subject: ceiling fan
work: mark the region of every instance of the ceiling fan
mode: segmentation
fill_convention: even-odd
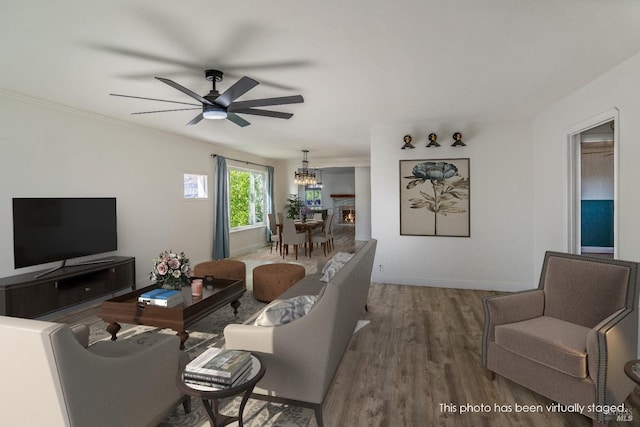
[[[144,114],[202,109],[203,111],[186,124],[193,125],[198,123],[203,119],[227,119],[242,127],[251,124],[237,114],[246,114],[286,119],[292,118],[293,114],[276,111],[259,109],[253,107],[260,107],[300,103],[304,102],[303,97],[299,95],[260,99],[233,102],[238,98],[256,86],[260,83],[248,77],[243,77],[221,94],[216,90],[216,83],[222,81],[223,74],[220,70],[210,69],[205,71],[205,79],[212,82],[212,89],[208,94],[201,96],[187,88],[171,80],[159,77],[154,78],[178,90],[200,102],[200,104],[182,102],[118,94],[109,94],[115,96],[191,105],[198,108],[187,108],[139,112],[131,114]]]

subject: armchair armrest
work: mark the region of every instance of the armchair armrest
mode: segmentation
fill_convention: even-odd
[[[494,332],[495,326],[526,320],[544,315],[544,294],[543,290],[536,289],[519,292],[507,295],[483,298],[483,302],[485,314],[485,334],[489,341],[494,341]]]
[[[239,349],[270,354],[274,352],[274,331],[277,326],[256,326],[252,324],[229,324],[224,328],[225,348],[234,349]]]
[[[586,345],[589,375],[594,381],[601,375],[612,376],[617,370],[623,372],[625,362],[636,358],[636,348],[634,336],[638,336],[635,324],[636,316],[633,311],[623,308],[611,314],[592,329],[587,336],[587,345]],[[625,374],[618,377],[626,380]]]
[[[87,325],[81,324],[77,324],[70,327],[73,334],[78,341],[83,347],[87,348],[89,344],[89,339],[90,329]]]
[[[482,347],[482,365],[487,369],[488,348],[490,343],[495,341],[495,327],[499,325],[521,321],[541,316],[544,314],[544,291],[540,289],[534,289],[501,296],[493,296],[483,298],[483,302],[485,318]]]

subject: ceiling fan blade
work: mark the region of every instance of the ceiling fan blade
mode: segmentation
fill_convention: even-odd
[[[228,106],[228,111],[236,111],[248,108],[257,107],[277,105],[291,104],[298,103],[302,103],[305,101],[301,95],[296,95],[294,96],[290,96],[271,98],[260,99],[235,102]]]
[[[190,103],[167,100],[152,98],[143,97],[126,95],[118,94],[114,94],[112,93],[108,95],[114,96],[131,98],[156,101],[165,102],[188,105],[198,106],[199,104]]]
[[[267,70],[283,68],[296,68],[314,65],[308,60],[293,60],[277,62],[255,63],[243,63],[230,64],[225,60],[229,55],[227,49],[232,53],[238,50],[240,45],[245,45],[250,41],[259,38],[260,28],[249,28],[245,25],[237,34],[231,34],[226,41],[219,43],[223,48],[218,50],[215,54],[207,58],[202,58],[201,62],[184,61],[151,53],[144,51],[92,42],[84,43],[89,48],[111,54],[177,67],[177,71],[168,73],[175,77],[187,74],[191,75],[204,69],[216,69],[225,70],[225,77],[239,77],[248,70]],[[286,90],[296,90],[296,88],[267,80],[260,79],[260,85]],[[186,51],[189,56],[196,56],[196,52],[188,52],[190,44],[175,35],[178,31],[174,31],[170,40],[180,42],[182,49]],[[132,74],[119,74],[119,77],[130,79],[150,79],[154,74],[144,73],[134,73]],[[165,35],[169,26],[165,23],[162,27],[162,34]],[[167,70],[163,74],[167,75]],[[169,21],[174,22],[173,18]]]
[[[244,74],[236,73],[229,71],[229,66],[223,65],[218,65],[216,62],[215,65],[209,65],[196,67],[187,69],[173,70],[171,71],[163,70],[162,74],[168,77],[177,78],[189,76],[190,77],[204,68],[211,69],[224,69],[224,76],[226,80],[233,80],[240,79]],[[291,86],[260,78],[260,85],[291,92],[292,91],[298,91],[299,87]],[[117,77],[130,80],[147,80],[151,78],[159,72],[148,73],[123,73],[117,74]],[[237,67],[231,66],[231,70]],[[248,67],[251,68],[258,68],[256,67]]]
[[[312,65],[310,61],[304,60],[289,60],[291,61],[270,62],[258,63],[250,64],[252,63],[238,64],[225,64],[225,69],[230,70],[266,70],[284,68],[295,68],[304,67]]]
[[[194,63],[188,62],[153,54],[148,52],[126,48],[107,45],[99,43],[87,43],[86,45],[91,48],[109,53],[116,54],[122,56],[127,56],[136,59],[146,60],[163,64],[167,64],[195,70],[200,70],[203,64]]]
[[[193,125],[199,123],[204,117],[202,113],[200,113],[189,122],[188,121],[187,125]]]
[[[287,119],[291,118],[293,115],[292,113],[288,113],[268,110],[264,110],[248,108],[241,110],[234,110],[234,113],[256,115],[276,118]]]
[[[224,107],[228,107],[233,101],[247,92],[252,89],[260,83],[250,78],[245,76],[235,83],[216,99],[215,103]]]
[[[184,108],[182,109],[177,109],[161,110],[149,111],[141,112],[137,112],[131,113],[132,115],[145,114],[155,113],[166,112],[182,111],[186,111],[197,110],[201,108]]]
[[[228,113],[227,115],[227,119],[231,121],[237,125],[241,127],[244,127],[250,125],[250,122],[249,122],[237,115],[233,113]]]
[[[209,105],[213,105],[213,103],[201,96],[179,84],[171,80],[159,77],[154,77],[158,80],[176,89],[197,100],[205,104]]]

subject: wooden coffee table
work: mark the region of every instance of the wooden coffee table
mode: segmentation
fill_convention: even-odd
[[[190,285],[182,288],[184,303],[174,307],[160,307],[138,303],[138,297],[142,294],[158,287],[154,285],[150,286],[104,301],[97,316],[108,324],[107,330],[112,336],[111,340],[116,340],[118,331],[122,328],[119,323],[125,323],[174,329],[180,338],[180,349],[184,351],[184,344],[189,336],[185,329],[228,303],[233,307],[235,317],[240,304],[239,300],[246,290],[245,280],[225,279],[214,279],[205,281],[202,297],[192,297]]]

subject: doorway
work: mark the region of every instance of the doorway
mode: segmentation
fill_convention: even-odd
[[[616,124],[617,114],[587,123],[569,135],[570,149],[570,223],[569,248],[571,253],[582,254],[611,258],[617,257],[617,137]]]

